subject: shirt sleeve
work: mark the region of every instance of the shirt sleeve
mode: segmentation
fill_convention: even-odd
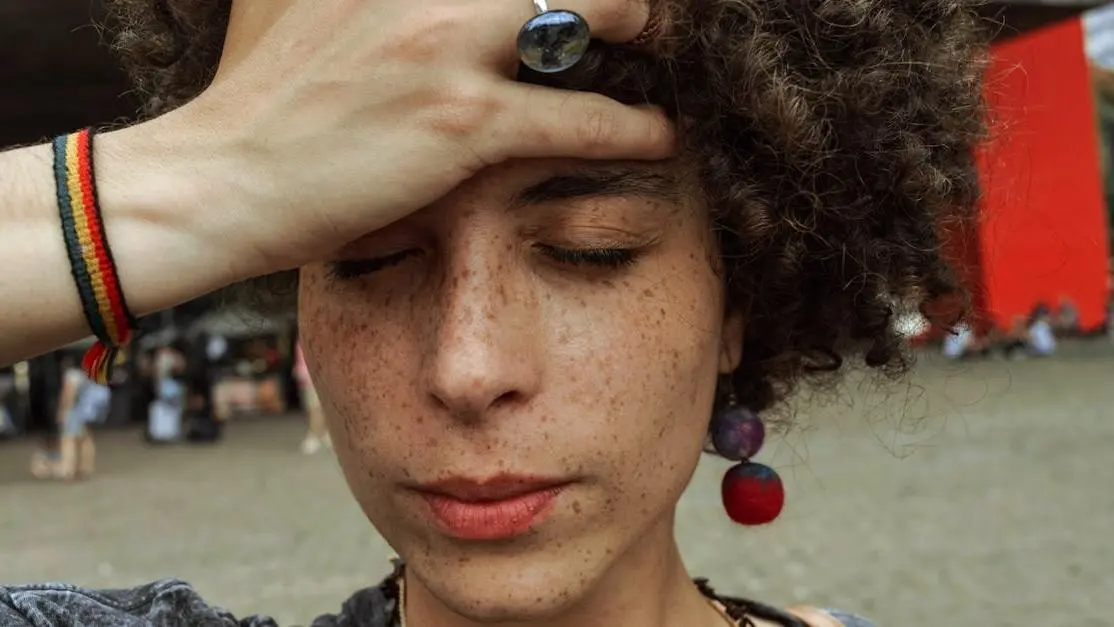
[[[119,627],[195,627],[202,624],[208,627],[278,627],[271,618],[256,616],[239,621],[222,608],[207,604],[189,584],[179,580],[161,580],[135,588],[115,590],[98,590],[81,588],[64,584],[42,584],[0,587],[0,627],[97,627],[108,625]]]

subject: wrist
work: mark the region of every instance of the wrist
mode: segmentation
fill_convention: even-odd
[[[95,180],[107,238],[115,260],[120,281],[133,314],[141,316],[169,308],[252,276],[245,264],[238,262],[230,218],[239,211],[234,188],[220,183],[227,179],[221,151],[201,129],[191,127],[183,117],[173,113],[138,125],[97,135],[95,143]]]

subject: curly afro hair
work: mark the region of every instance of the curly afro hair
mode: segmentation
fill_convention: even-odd
[[[971,4],[952,0],[652,0],[664,26],[656,40],[643,48],[595,44],[584,61],[567,73],[546,76],[523,72],[521,80],[601,93],[628,103],[653,103],[664,107],[678,122],[686,155],[696,172],[716,224],[729,306],[742,310],[747,322],[742,362],[734,377],[734,392],[743,404],[760,411],[782,400],[803,380],[838,372],[848,358],[861,357],[867,366],[891,375],[906,371],[910,361],[893,323],[898,312],[924,310],[931,302],[963,294],[940,246],[950,225],[973,218],[979,193],[974,151],[984,135],[985,118],[981,87],[987,35]],[[116,28],[115,43],[145,101],[145,114],[157,115],[189,101],[204,89],[216,71],[232,0],[108,0]],[[288,272],[254,283],[257,291],[290,296],[297,276]]]

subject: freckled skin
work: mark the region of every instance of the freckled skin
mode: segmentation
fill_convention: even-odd
[[[459,625],[461,615],[475,620],[565,618],[605,607],[607,598],[643,603],[638,594],[661,595],[668,569],[681,569],[673,537],[674,509],[694,470],[706,436],[718,373],[734,367],[742,322],[724,316],[722,286],[712,264],[714,244],[703,208],[687,202],[675,206],[642,198],[595,198],[508,209],[516,191],[570,164],[559,161],[508,163],[484,172],[432,206],[345,249],[342,258],[380,257],[413,247],[421,252],[390,268],[353,279],[332,279],[324,263],[302,269],[299,303],[303,349],[326,411],[345,479],[367,516],[411,568],[411,616],[416,624]],[[554,513],[528,535],[498,543],[465,543],[439,534],[401,482],[426,482],[452,475],[483,477],[505,472],[576,479],[557,501]],[[630,267],[612,269],[562,265],[536,252],[535,242],[572,248],[599,246],[601,241],[632,246],[654,241]],[[705,613],[691,625],[718,624]]]

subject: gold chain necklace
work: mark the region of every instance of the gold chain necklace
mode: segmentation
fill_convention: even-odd
[[[399,627],[407,627],[406,616],[406,591],[405,576],[401,574],[398,578],[397,585],[399,591],[398,600],[398,605]],[[715,600],[709,599],[709,602],[726,623],[732,627],[738,627],[739,623],[735,619],[731,617],[726,608],[723,604]]]

